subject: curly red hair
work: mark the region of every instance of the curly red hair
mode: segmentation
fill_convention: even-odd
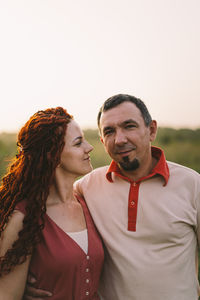
[[[26,258],[32,251],[41,238],[41,234],[44,227],[44,215],[46,211],[46,201],[49,193],[49,189],[51,185],[55,174],[55,170],[59,163],[64,144],[64,138],[67,127],[67,125],[73,118],[66,110],[60,107],[39,111],[32,116],[21,129],[18,135],[18,140],[17,144],[19,148],[19,153],[16,157],[9,170],[8,174],[3,177],[0,189],[0,237],[7,223],[17,204],[22,201],[26,203],[25,207],[26,213],[23,222],[23,228],[19,233],[18,238],[13,244],[11,249],[8,250],[4,256],[0,258],[0,276],[9,273],[13,267],[24,262]]]

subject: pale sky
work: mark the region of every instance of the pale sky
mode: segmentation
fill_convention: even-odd
[[[108,97],[120,93],[127,93],[143,99],[150,111],[153,118],[157,120],[160,126],[200,128],[200,0],[27,0],[0,0],[0,101],[1,105],[0,118],[0,131],[18,131],[33,113],[41,109],[45,109],[49,107],[63,106],[71,113],[83,128],[96,127],[96,116],[99,108]]]

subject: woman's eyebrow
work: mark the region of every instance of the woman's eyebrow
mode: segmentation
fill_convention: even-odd
[[[73,141],[74,142],[76,142],[78,140],[82,140],[83,137],[81,136],[76,137]]]

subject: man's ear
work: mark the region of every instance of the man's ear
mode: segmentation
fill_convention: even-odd
[[[157,131],[157,124],[156,120],[152,120],[151,124],[149,125],[150,133],[150,141],[152,142],[156,139]]]

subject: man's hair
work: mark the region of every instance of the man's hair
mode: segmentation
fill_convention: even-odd
[[[152,120],[152,118],[146,106],[142,100],[133,96],[125,94],[117,94],[107,99],[104,103],[100,109],[97,117],[97,121],[99,129],[100,129],[100,120],[102,113],[106,111],[115,107],[124,102],[131,102],[136,105],[136,106],[140,111],[144,120],[146,126],[148,127],[150,124]]]

